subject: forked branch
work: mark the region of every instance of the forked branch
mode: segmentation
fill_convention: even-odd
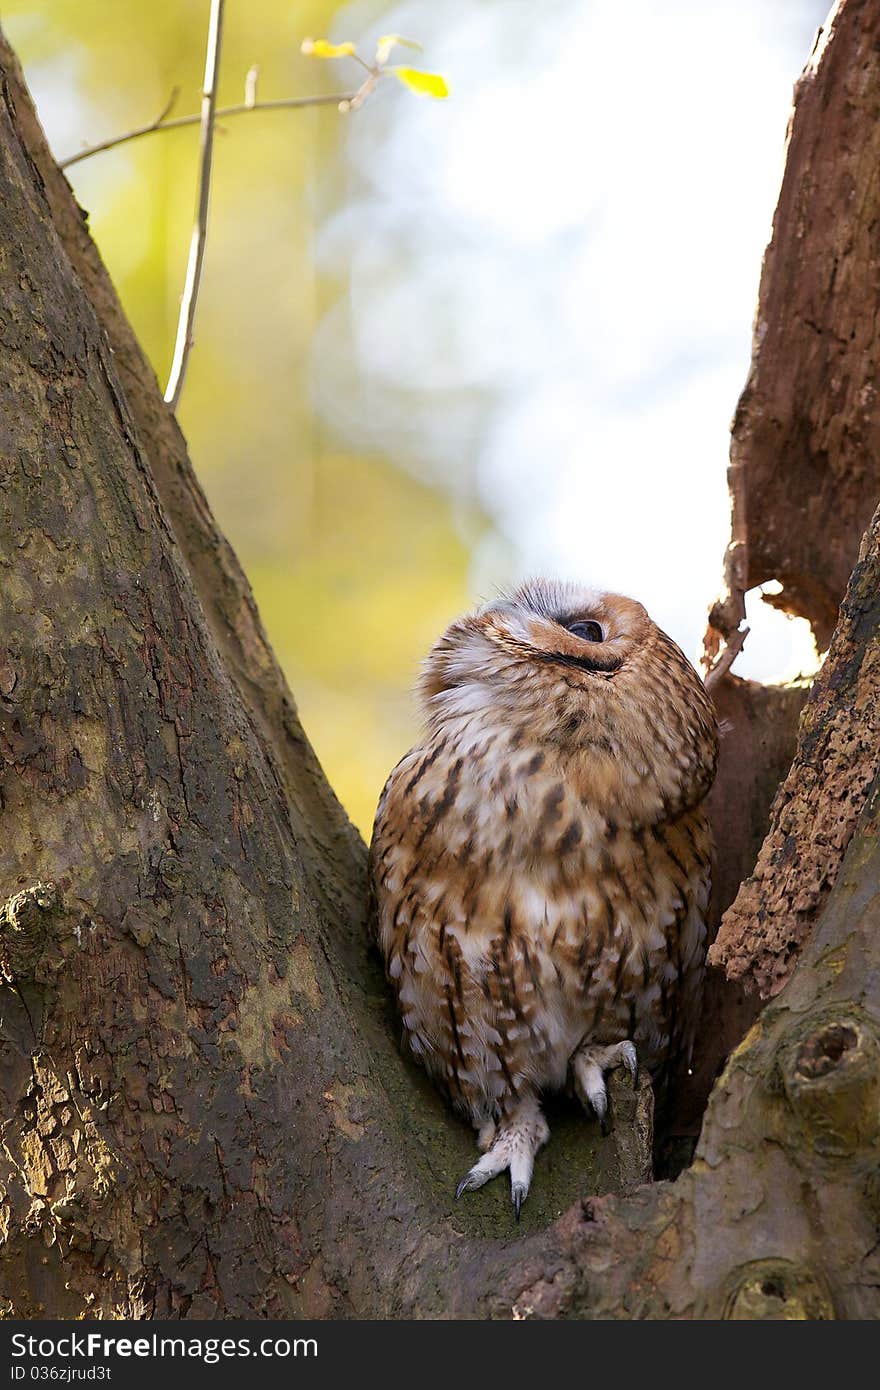
[[[705,676],[704,685],[710,693],[720,680],[730,669],[742,649],[750,630],[747,626],[736,630],[729,635],[724,648],[715,660]]]
[[[202,119],[201,113],[189,114],[167,119],[175,103],[178,89],[174,89],[172,96],[160,115],[153,121],[89,146],[59,162],[59,168],[66,169],[96,155],[151,134],[200,124]],[[251,113],[332,105],[349,110],[357,95],[354,91],[336,94],[248,101],[215,109],[215,123],[226,119]]]

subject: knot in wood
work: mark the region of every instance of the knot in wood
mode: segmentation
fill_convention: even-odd
[[[824,1076],[841,1062],[845,1054],[859,1045],[859,1035],[856,1029],[850,1024],[832,1022],[822,1027],[814,1033],[800,1046],[795,1061],[795,1072],[806,1080],[815,1080]]]
[[[57,886],[53,883],[38,882],[9,898],[0,908],[0,931],[5,929],[20,932],[31,930],[39,923],[41,914],[56,905],[58,897]]]
[[[783,1047],[780,1060],[784,1090],[796,1128],[794,1142],[805,1147],[821,1159],[869,1157],[880,1140],[880,1043],[867,1021],[849,1014],[808,1020],[801,1024]]]
[[[60,900],[58,890],[54,883],[37,882],[6,900],[0,907],[0,978],[10,981],[34,978],[46,953],[47,942],[51,934],[47,929]]]
[[[722,1316],[726,1320],[835,1320],[835,1312],[830,1297],[817,1276],[810,1269],[783,1258],[753,1261],[733,1273]]]

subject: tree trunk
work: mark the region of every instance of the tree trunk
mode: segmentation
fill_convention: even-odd
[[[178,432],[123,315],[65,181],[49,156],[12,54],[1,42],[0,415],[0,969],[2,973],[0,1294],[15,1317],[870,1316],[877,1312],[878,980],[871,916],[877,879],[877,789],[868,795],[871,751],[846,742],[846,710],[876,711],[877,523],[868,534],[774,824],[802,793],[815,739],[822,741],[824,785],[842,788],[849,814],[822,861],[825,889],[799,920],[797,966],[715,1085],[695,1162],[676,1182],[640,1185],[647,1098],[616,1089],[618,1124],[607,1140],[562,1106],[519,1228],[498,1183],[454,1205],[453,1184],[471,1163],[472,1137],[400,1055],[382,976],[364,943],[364,850],[320,772],[234,556],[214,525]],[[789,818],[737,920],[745,985],[768,971],[780,937],[756,932],[784,861],[786,903],[812,873],[824,826],[805,815]],[[754,774],[719,807],[729,895],[752,862],[799,698],[791,698],[775,744],[778,769]],[[852,76],[827,56],[873,40],[879,0],[848,0],[800,98],[808,123]],[[869,284],[849,279],[850,312],[862,314]],[[765,704],[757,692],[749,705],[758,749]],[[779,213],[773,240],[795,237]],[[865,198],[849,216],[870,217]]]
[[[860,541],[880,496],[880,371],[877,347],[880,269],[875,237],[880,213],[880,12],[875,0],[838,0],[817,37],[814,50],[795,89],[783,182],[762,269],[750,374],[733,422],[729,477],[733,507],[732,540],[727,559],[728,599],[713,611],[713,625],[725,635],[740,622],[744,592],[775,578],[783,591],[764,600],[811,621],[820,652],[827,648]]]

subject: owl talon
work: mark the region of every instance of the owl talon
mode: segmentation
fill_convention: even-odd
[[[475,1190],[482,1186],[489,1179],[485,1176],[475,1174],[475,1169],[471,1169],[459,1183],[456,1188],[455,1195],[457,1201],[466,1191]]]
[[[622,1063],[633,1080],[634,1087],[638,1082],[638,1059],[634,1044],[629,1039],[620,1043],[611,1045],[582,1044],[571,1060],[575,1090],[584,1107],[590,1106],[600,1123],[602,1134],[607,1136],[611,1128],[604,1074]]]
[[[634,1089],[638,1087],[639,1070],[637,1053],[634,1045],[630,1041],[626,1041],[620,1045],[620,1055],[624,1065],[632,1078]]]
[[[478,1189],[491,1179],[506,1170],[510,1170],[511,1194],[517,1221],[523,1203],[529,1190],[536,1153],[549,1137],[549,1130],[536,1099],[528,1098],[519,1103],[516,1109],[499,1122],[495,1137],[486,1151],[459,1183],[456,1192],[456,1199],[467,1191]]]

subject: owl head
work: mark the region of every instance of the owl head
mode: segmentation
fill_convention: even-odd
[[[651,798],[668,814],[703,797],[713,781],[717,754],[717,729],[713,706],[698,675],[679,647],[652,621],[642,604],[630,598],[538,577],[454,622],[431,649],[422,672],[420,691],[429,723],[437,727],[455,719],[483,727],[486,735],[516,727],[531,746],[556,747],[592,785],[614,785],[618,794],[629,796],[628,787],[653,788]]]

